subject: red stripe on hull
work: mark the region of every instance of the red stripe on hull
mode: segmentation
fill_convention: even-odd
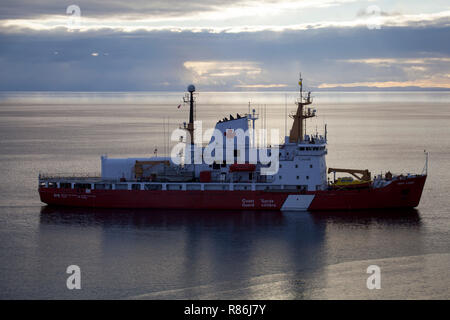
[[[179,209],[207,209],[250,210],[279,210],[283,204],[288,194],[286,193],[270,193],[262,191],[165,191],[107,190],[93,190],[89,193],[68,189],[40,188],[41,201],[45,203],[54,205],[77,206],[95,207],[118,208],[156,208]]]
[[[289,194],[302,194],[294,192],[237,191],[178,191],[172,190],[168,191],[110,190],[92,190],[88,192],[80,190],[49,188],[39,188],[41,201],[50,205],[115,208],[147,208],[188,209],[267,210],[280,210]],[[369,188],[349,190],[335,190],[308,192],[306,194],[316,195],[307,210],[338,210],[384,208],[409,207],[415,207],[419,204],[426,176],[418,177],[395,181],[383,188]]]

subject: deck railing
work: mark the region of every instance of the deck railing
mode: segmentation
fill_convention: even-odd
[[[78,180],[91,179],[101,179],[101,174],[99,173],[39,173],[39,179],[74,179]]]

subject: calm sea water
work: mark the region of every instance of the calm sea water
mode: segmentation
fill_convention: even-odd
[[[40,202],[37,190],[38,172],[100,172],[100,155],[107,154],[111,157],[152,156],[156,147],[160,156],[168,150],[166,133],[188,119],[188,106],[178,107],[183,93],[0,93],[0,299],[78,299],[82,298],[145,299],[417,299],[450,299],[450,93],[403,92],[337,93],[315,93],[315,104],[319,118],[308,123],[309,130],[322,132],[324,123],[328,125],[329,149],[327,164],[334,167],[367,168],[375,174],[389,170],[398,173],[421,172],[424,165],[423,149],[430,152],[429,175],[419,207],[409,211],[327,212],[231,212],[136,210],[101,210],[47,207]],[[281,138],[285,131],[285,113],[294,110],[295,93],[253,93],[200,93],[197,97],[197,120],[203,120],[204,130],[231,113],[247,113],[249,100],[261,114],[265,105],[267,128],[279,128]],[[381,290],[368,290],[366,285],[368,265],[378,265],[381,270]],[[66,268],[74,264],[81,268],[81,290],[68,290]]]

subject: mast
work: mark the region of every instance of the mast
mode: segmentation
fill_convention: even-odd
[[[303,98],[303,83],[302,78],[300,73],[299,84],[300,88],[299,89],[299,98],[296,103],[297,105],[297,110],[295,114],[291,114],[290,117],[294,119],[294,122],[291,129],[289,138],[289,142],[294,143],[300,143],[303,139],[306,134],[306,119],[310,118],[315,117],[315,111],[311,112],[311,110],[309,107],[306,111],[303,107],[312,103],[310,93],[312,92],[308,92],[307,98]]]
[[[184,100],[185,103],[189,102],[190,106],[189,118],[189,122],[187,128],[188,133],[189,131],[190,137],[191,145],[194,145],[194,98],[195,86],[191,84],[187,87],[189,94],[186,94],[183,100]]]
[[[186,144],[186,151],[187,153],[189,149],[190,159],[190,163],[194,164],[194,154],[195,156],[194,147],[195,142],[194,139],[194,135],[195,107],[195,101],[194,97],[195,87],[192,83],[191,85],[189,85],[187,89],[189,93],[185,93],[185,95],[183,98],[183,102],[185,103],[189,103],[190,107],[189,114],[189,122],[186,128],[186,122],[184,122],[184,127],[183,129],[189,132],[190,143],[190,147],[188,148]]]

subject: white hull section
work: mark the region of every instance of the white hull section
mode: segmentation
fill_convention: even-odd
[[[309,207],[315,196],[316,195],[289,195],[285,201],[281,209],[281,210],[288,211],[306,211]]]

